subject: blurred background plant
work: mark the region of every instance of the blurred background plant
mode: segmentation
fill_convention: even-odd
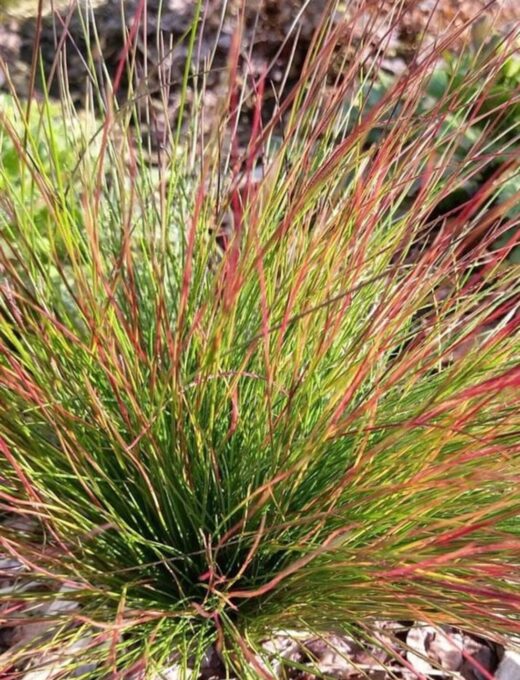
[[[499,33],[487,15],[475,21],[471,31],[471,37],[462,50],[444,52],[424,88],[424,96],[418,104],[417,113],[422,115],[435,110],[443,113],[442,126],[457,135],[455,156],[459,163],[476,152],[489,154],[489,161],[436,207],[436,214],[446,214],[460,207],[473,196],[484,183],[503,165],[518,155],[520,138],[520,57],[518,51],[518,26],[506,35]],[[518,203],[510,200],[520,189],[520,180],[517,168],[513,168],[506,179],[495,188],[495,201],[508,204],[507,217],[518,218]],[[375,106],[395,82],[395,77],[381,70],[366,86],[365,110]],[[504,246],[516,233],[514,227],[497,240],[496,247]],[[390,114],[389,122],[398,117],[400,111],[405,104],[406,92],[402,100]],[[509,257],[517,265],[520,261],[520,249],[512,248]],[[376,143],[383,133],[383,129],[374,129],[369,138]]]

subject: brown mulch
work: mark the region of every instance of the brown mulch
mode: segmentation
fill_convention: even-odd
[[[510,652],[498,643],[450,626],[433,626],[418,622],[379,621],[372,624],[370,634],[360,630],[359,636],[349,636],[337,633],[327,635],[281,632],[268,639],[262,644],[263,660],[257,655],[256,664],[267,672],[266,676],[286,680],[316,680],[321,677],[336,680],[453,680],[487,680],[495,676],[503,680],[517,680],[510,666]],[[229,677],[219,655],[214,648],[208,648],[197,680],[222,680]],[[165,680],[177,677],[173,667],[163,675]]]
[[[520,3],[516,0],[345,0],[352,21],[346,25],[344,45],[338,48],[338,58],[332,62],[331,84],[353,51],[369,60],[384,42],[384,54],[379,56],[381,69],[399,75],[419,51],[453,27],[461,28],[459,44],[469,39],[469,31],[462,30],[469,18],[485,11],[489,23],[506,32],[513,22],[520,23]],[[265,120],[269,119],[279,99],[292,88],[300,76],[313,34],[323,17],[326,0],[247,0],[244,4],[244,28],[241,44],[241,67],[238,81],[262,75],[269,64],[262,112]],[[88,79],[95,77],[102,81],[105,69],[113,80],[124,49],[124,34],[130,30],[139,0],[124,0],[124,18],[121,11],[121,0],[88,0],[98,30],[99,42],[85,40],[83,22],[76,6],[68,0],[44,0],[45,13],[41,26],[39,43],[46,77],[53,74],[48,87],[51,96],[60,97],[56,43],[66,31],[66,87],[74,103],[80,108],[85,105]],[[146,0],[146,28],[139,31],[136,72],[138,82],[137,97],[142,104],[141,134],[155,150],[164,143],[169,125],[175,118],[179,104],[179,94],[186,58],[186,35],[194,15],[195,0]],[[230,48],[239,22],[242,0],[205,0],[203,26],[197,43],[195,72],[204,72],[204,118],[208,129],[219,114],[227,93],[227,68]],[[30,14],[38,4],[32,0],[19,0],[20,4],[8,4],[7,12],[0,9],[0,88],[14,87],[19,96],[29,97],[31,65],[38,25],[36,17]],[[251,102],[246,101],[240,116],[238,134],[240,146],[247,147],[253,112]],[[121,104],[128,99],[129,85],[123,78],[117,93]],[[84,57],[90,49],[93,61],[92,72],[88,72]],[[160,32],[164,39],[167,50],[157,48],[157,37]],[[37,79],[32,94],[38,97],[43,89]],[[168,83],[167,105],[160,94]],[[211,68],[206,72],[206,61],[212,55]],[[4,60],[9,76],[1,69]],[[79,0],[79,6],[85,8],[86,0]],[[138,95],[151,93],[149,100]],[[157,16],[162,3],[162,15]]]
[[[364,41],[368,30],[376,41],[384,37],[386,48],[385,67],[398,71],[420,45],[430,42],[452,27],[461,27],[473,16],[484,10],[492,23],[503,30],[520,20],[520,1],[511,0],[350,0],[345,3],[351,16],[356,16],[351,28],[359,41]],[[312,36],[323,15],[324,7],[328,4],[323,0],[246,0],[245,5],[245,29],[242,42],[242,55],[252,71],[264,69],[267,64],[275,62],[269,74],[274,86],[282,80],[293,49],[291,30],[297,17],[298,44],[293,56],[288,81],[288,86],[297,78]],[[69,10],[70,3],[63,0],[54,0],[53,7],[63,7],[54,15],[48,10],[43,20],[40,43],[45,70],[50,74],[56,57],[56,41],[66,23],[69,37],[66,42],[68,86],[73,98],[80,104],[84,96],[87,71],[84,61],[87,46],[83,34],[82,23],[77,13]],[[8,66],[11,79],[18,94],[28,95],[30,69],[37,27],[36,17],[30,15],[31,7],[34,12],[38,3],[21,1],[21,5],[13,3],[4,11],[0,10],[0,56]],[[158,24],[165,36],[177,45],[169,57],[170,78],[175,82],[181,78],[186,52],[184,38],[194,13],[195,0],[164,0],[162,16],[158,18],[159,0],[147,0],[147,46],[141,33],[142,58],[152,73],[159,58],[156,42]],[[223,74],[240,11],[241,0],[207,0],[205,4],[203,36],[197,48],[200,63],[216,47],[212,72],[208,77],[209,90],[219,93],[223,82]],[[114,75],[122,52],[124,30],[130,27],[139,0],[124,0],[125,20],[121,14],[121,0],[95,0],[92,11],[100,37],[100,46],[92,45],[96,69],[104,62],[109,72]],[[56,77],[51,86],[51,94],[60,94]],[[0,68],[0,85],[8,86]],[[462,32],[459,41],[467,39],[467,33]],[[222,24],[221,17],[224,3],[226,8]],[[46,0],[43,5],[49,10],[50,4]],[[171,96],[175,100],[175,86]],[[152,76],[149,87],[154,85]]]

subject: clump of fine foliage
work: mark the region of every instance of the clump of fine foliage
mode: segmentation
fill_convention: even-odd
[[[231,674],[242,678],[271,677],[259,645],[274,629],[351,630],[381,618],[447,623],[494,635],[518,630],[520,415],[519,270],[509,256],[518,241],[518,195],[499,192],[515,173],[519,158],[509,152],[519,128],[506,114],[515,97],[482,109],[490,81],[514,49],[511,37],[486,57],[490,66],[468,92],[449,87],[429,107],[420,106],[448,37],[427,52],[369,108],[369,80],[378,66],[346,62],[336,82],[327,77],[346,28],[331,12],[314,38],[299,82],[267,122],[260,115],[269,75],[238,79],[238,45],[231,45],[229,91],[218,128],[208,134],[188,63],[175,123],[155,156],[141,146],[136,107],[142,112],[142,89],[128,92],[128,105],[117,104],[118,83],[95,82],[104,109],[98,133],[85,132],[73,164],[60,153],[50,102],[35,102],[22,130],[1,112],[1,139],[17,150],[17,174],[3,159],[0,171],[0,502],[3,515],[27,520],[23,529],[7,522],[0,535],[1,552],[22,562],[18,592],[5,594],[9,625],[27,621],[36,605],[55,600],[57,590],[72,606],[45,610],[53,626],[36,645],[42,655],[69,648],[68,670],[90,661],[84,677],[101,678],[111,673],[153,673],[172,663],[197,668],[208,645],[215,644]],[[456,210],[442,211],[443,202],[489,166],[494,157],[498,163]],[[13,673],[36,655],[35,644],[13,648],[2,661]],[[251,138],[245,145],[238,139],[240,107],[252,105]],[[131,84],[138,29],[130,32],[125,67]],[[79,121],[65,100],[60,111],[68,130]],[[508,118],[507,135],[493,134],[495,120]],[[461,156],[459,144],[469,128],[474,137]],[[196,49],[196,25],[187,40],[189,57]]]

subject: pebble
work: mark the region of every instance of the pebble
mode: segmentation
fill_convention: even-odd
[[[504,654],[504,655],[495,673],[495,680],[520,680],[520,651],[508,650]]]

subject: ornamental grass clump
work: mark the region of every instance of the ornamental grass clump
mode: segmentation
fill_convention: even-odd
[[[351,18],[327,10],[293,89],[274,95],[274,113],[264,116],[264,101],[273,102],[269,63],[253,78],[240,51],[240,20],[230,48],[227,89],[211,126],[205,115],[204,80],[211,63],[196,61],[205,8],[201,7],[185,43],[188,57],[174,112],[157,147],[143,143],[139,128],[157,116],[139,68],[140,31],[146,14],[140,1],[115,75],[94,67],[92,52],[86,53],[90,112],[79,117],[64,92],[59,108],[63,126],[55,125],[56,106],[47,99],[17,106],[24,124],[0,112],[1,143],[16,150],[18,171],[0,166],[0,453],[1,553],[19,565],[14,584],[1,590],[3,624],[13,629],[38,623],[37,633],[3,652],[1,671],[13,677],[33,662],[42,666],[62,655],[55,677],[149,677],[174,664],[185,678],[213,644],[231,678],[272,678],[275,672],[260,643],[278,630],[367,632],[379,619],[414,620],[453,625],[496,637],[518,631],[520,419],[519,269],[508,257],[518,243],[518,195],[501,196],[502,184],[517,172],[518,121],[507,116],[519,93],[482,112],[489,84],[516,46],[509,34],[476,75],[470,91],[450,88],[430,106],[420,106],[439,57],[466,28],[441,36],[369,107],[370,83],[384,52],[384,37],[370,62],[362,50],[349,50]],[[479,177],[478,187],[459,205],[441,211],[444,200]],[[62,154],[56,137],[73,131],[73,160]],[[471,127],[474,137],[461,156],[460,142]],[[96,133],[83,116],[99,116]]]

